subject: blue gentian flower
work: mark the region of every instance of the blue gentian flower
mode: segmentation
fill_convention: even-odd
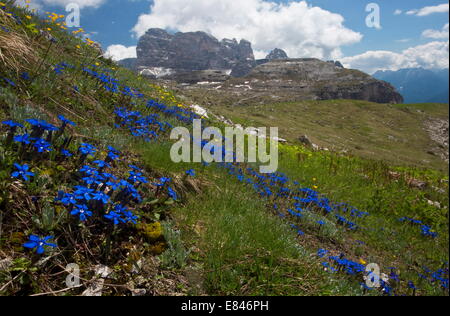
[[[120,223],[121,219],[120,214],[117,213],[113,211],[110,211],[108,214],[104,215],[104,217],[112,221],[113,221],[114,225],[118,225]]]
[[[92,198],[93,200],[100,201],[104,204],[107,204],[109,201],[110,197],[104,193],[102,192],[95,192],[94,194],[93,192]]]
[[[317,256],[320,258],[322,258],[326,256],[329,252],[328,250],[323,249],[319,249],[317,253]]]
[[[133,214],[132,212],[128,211],[123,211],[122,214],[124,218],[122,220],[124,223],[131,222],[136,225],[138,217]]]
[[[73,126],[77,125],[75,123],[69,120],[62,115],[60,115],[59,114],[58,119],[62,122],[63,126],[69,125]]]
[[[78,201],[83,199],[83,197],[82,196],[69,193],[64,193],[63,191],[63,195],[60,199],[58,196],[57,200],[58,200],[63,204],[66,206],[74,205],[78,205]]]
[[[27,171],[29,170],[29,166],[26,164],[25,164],[22,166],[16,163],[14,163],[14,165],[17,170],[18,171],[14,171],[11,175],[13,178],[17,178],[21,177],[23,180],[28,181],[29,181],[29,177],[31,177],[35,175],[33,174],[35,173]]]
[[[65,149],[62,149],[61,152],[62,155],[66,157],[72,157],[73,155],[71,152]]]
[[[172,178],[163,177],[159,179],[160,183],[154,183],[152,184],[158,187],[163,187],[172,180],[170,179]]]
[[[49,247],[56,248],[57,246],[56,244],[52,243],[48,243],[49,240],[54,238],[54,236],[49,236],[42,238],[39,237],[35,235],[31,235],[30,237],[29,235],[29,241],[24,244],[23,243],[23,247],[31,249],[36,249],[37,254],[43,254],[46,246]]]
[[[195,170],[193,169],[189,169],[191,170],[187,170],[186,173],[188,175],[192,177],[195,177]]]
[[[22,72],[20,76],[21,76],[22,79],[27,80],[27,81],[31,79],[28,73],[26,72]]]
[[[11,80],[7,78],[3,77],[4,81],[13,87],[16,87],[16,84]]]
[[[77,196],[87,201],[89,201],[92,199],[92,195],[94,192],[94,190],[83,186],[75,186],[76,191],[73,193]]]
[[[111,166],[109,164],[102,160],[97,160],[92,163],[99,165],[97,166],[100,168],[110,168]]]
[[[85,174],[91,176],[89,175],[93,175],[97,172],[97,168],[96,170],[95,168],[88,165],[83,166],[80,170],[80,172],[81,172]]]
[[[169,198],[170,196],[173,200],[177,200],[177,195],[175,191],[170,187],[168,187],[168,192]]]
[[[141,174],[143,173],[131,171],[129,172],[130,176],[128,179],[131,183],[141,182],[142,183],[148,183],[147,179]]]
[[[87,209],[89,208],[85,205],[75,205],[75,206],[71,212],[71,215],[78,215],[80,220],[81,221],[83,222],[87,220],[87,218],[92,216],[92,212]]]
[[[50,124],[43,120],[31,119],[27,119],[26,121],[31,125],[42,130],[53,131],[59,130],[59,128],[51,124]]]
[[[51,144],[46,141],[43,139],[37,139],[33,145],[37,150],[39,154],[40,153],[52,151]]]
[[[30,135],[26,134],[22,135],[18,135],[14,136],[14,141],[20,143],[25,144],[27,145],[31,143],[31,140]]]
[[[110,146],[108,146],[109,151],[107,155],[107,158],[113,161],[114,161],[121,157],[119,156],[120,152],[119,152],[112,147]]]
[[[86,143],[82,143],[80,147],[79,148],[79,152],[84,155],[87,156],[89,155],[92,156],[96,153],[96,149],[93,145]]]
[[[22,124],[15,122],[11,120],[5,120],[7,121],[3,121],[2,124],[5,125],[9,126],[11,128],[15,128],[19,127],[23,128],[24,126]]]

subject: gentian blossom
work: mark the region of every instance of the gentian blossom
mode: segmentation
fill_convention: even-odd
[[[49,236],[42,238],[39,237],[35,235],[31,235],[30,237],[29,235],[29,241],[24,244],[23,243],[23,247],[31,249],[36,249],[37,254],[43,254],[45,251],[45,246],[55,248],[58,246],[56,244],[52,243],[48,243],[49,240],[54,238],[54,236]]]

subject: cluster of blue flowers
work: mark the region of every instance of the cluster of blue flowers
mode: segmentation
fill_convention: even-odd
[[[142,203],[143,199],[138,189],[143,184],[149,183],[140,168],[131,164],[127,177],[122,179],[113,174],[112,169],[114,164],[120,160],[121,153],[109,145],[105,160],[94,158],[99,151],[94,145],[87,143],[81,143],[76,153],[70,152],[69,147],[72,137],[66,137],[56,142],[68,126],[75,126],[75,123],[61,115],[58,115],[61,125],[57,127],[43,120],[33,119],[26,120],[27,126],[10,120],[1,123],[8,128],[6,140],[7,145],[15,146],[14,142],[19,144],[20,152],[24,153],[34,149],[34,153],[40,154],[58,149],[61,157],[66,159],[77,155],[77,160],[72,160],[76,165],[80,166],[75,173],[75,178],[79,179],[79,184],[74,186],[71,192],[59,191],[55,201],[64,205],[70,214],[77,217],[82,223],[92,219],[109,221],[114,225],[129,223],[137,224],[138,217],[129,209],[132,203],[136,205]],[[52,236],[41,238],[32,234],[29,241],[23,247],[36,249],[37,254],[42,254],[46,247],[56,247],[56,245],[47,242]],[[28,164],[13,163],[15,170],[11,173],[12,177],[26,181],[35,176]],[[174,200],[178,199],[177,193],[169,185],[171,178],[161,178],[158,183],[153,184],[158,188],[158,193],[162,193]],[[196,173],[192,170],[190,174]]]
[[[140,137],[147,141],[158,139],[160,133],[164,133],[169,128],[174,128],[171,124],[163,120],[155,113],[145,116],[141,112],[129,110],[125,107],[115,108],[116,121],[115,128],[128,128],[133,136]],[[83,67],[83,71],[100,82],[106,91],[113,93],[118,93],[136,99],[143,99],[145,96],[136,89],[120,84],[119,80],[106,73],[99,72],[90,68],[96,68],[95,64],[90,67]],[[187,124],[192,123],[194,119],[200,119],[200,116],[192,111],[175,106],[169,107],[164,104],[156,102],[155,100],[148,100],[146,107],[170,117],[174,118],[183,123]]]
[[[351,260],[346,258],[344,254],[339,255],[341,256],[328,256],[328,261],[324,261],[321,263],[324,268],[333,273],[337,273],[341,272],[353,277],[365,280],[370,277],[371,277],[370,273],[366,271],[366,267],[362,264]],[[385,295],[393,295],[394,293],[392,286],[390,286],[388,280],[383,280],[379,275],[380,289]],[[330,251],[323,249],[319,249],[316,255],[320,258],[325,258]],[[365,282],[361,282],[360,284],[364,289],[369,290],[373,290],[373,288],[369,288]],[[372,275],[372,282],[375,282],[374,277]]]
[[[359,211],[350,207],[346,204],[333,204],[327,198],[322,196],[316,191],[309,188],[299,187],[299,183],[295,181],[291,183],[298,188],[290,188],[291,181],[284,173],[261,174],[252,168],[243,169],[238,166],[231,163],[222,163],[221,166],[227,169],[229,174],[235,176],[239,181],[250,185],[261,197],[271,199],[283,199],[293,207],[286,209],[287,214],[282,213],[279,208],[279,204],[275,204],[274,208],[282,218],[286,218],[286,215],[290,215],[293,220],[302,218],[307,211],[317,211],[324,215],[333,214],[337,218],[337,223],[351,230],[355,230],[358,228],[357,224],[340,215],[341,212],[351,209],[350,216],[360,218],[368,215],[368,213]],[[327,224],[324,222],[320,222],[321,227]]]
[[[14,178],[20,178],[24,180],[24,181],[28,181],[30,180],[29,177],[34,177],[35,174],[34,173],[29,171],[29,167],[27,164],[21,165],[17,164],[19,163],[14,163],[14,168],[15,166],[16,171],[12,172],[11,176]]]
[[[426,267],[423,267],[423,273],[419,273],[419,277],[427,281],[432,284],[437,284],[445,290],[449,290],[449,264],[447,261],[443,266],[443,267],[434,271]]]
[[[421,221],[406,217],[404,217],[399,219],[400,222],[408,222],[413,224],[420,225],[421,233],[423,236],[427,237],[436,238],[438,237],[438,233],[434,232],[432,228],[430,226],[426,225]]]
[[[66,119],[64,116],[60,115],[59,118],[61,121],[61,126],[57,127],[43,120],[31,119],[27,119],[26,121],[32,129],[28,130],[24,125],[11,120],[3,121],[2,124],[8,127],[8,132],[6,142],[7,146],[14,142],[20,144],[20,151],[23,152],[33,148],[35,153],[41,154],[53,151],[52,142],[61,136],[68,124],[75,125],[74,123]],[[23,132],[18,133],[18,129]],[[67,151],[64,147],[60,148]]]
[[[159,116],[156,114],[152,114],[147,116],[143,116],[140,112],[136,111],[129,111],[125,108],[116,108],[114,112],[116,115],[116,121],[115,128],[125,128],[129,130],[133,136],[138,137],[142,137],[145,141],[149,141],[158,139],[159,135],[158,133],[162,133],[165,132],[167,127],[171,127],[170,123],[164,122],[164,123],[159,121]]]
[[[328,259],[332,261],[338,267],[337,269],[338,271],[342,271],[349,275],[356,275],[361,274],[365,272],[365,266],[361,264],[345,258],[346,257],[342,254],[339,256],[330,256]]]
[[[142,203],[142,198],[137,188],[142,184],[148,182],[139,168],[135,166],[131,166],[128,179],[120,179],[110,172],[111,165],[120,158],[120,152],[109,145],[107,155],[105,160],[96,160],[92,162],[93,165],[86,164],[79,169],[80,184],[75,186],[72,193],[67,193],[62,191],[58,192],[58,197],[54,200],[63,204],[72,215],[79,217],[80,221],[85,222],[94,215],[94,211],[100,217],[110,220],[116,225],[120,223],[136,223],[137,217],[126,207],[130,202]],[[80,156],[80,160],[84,162],[87,156],[94,156],[97,150],[93,145],[86,143],[82,143],[78,150]]]
[[[97,68],[97,65],[91,65],[82,68],[82,71],[92,77],[98,80],[106,91],[114,93],[119,93],[123,95],[128,96],[135,98],[142,98],[145,96],[137,90],[129,87],[125,85],[121,85],[117,79],[108,74],[102,73],[90,68]]]
[[[63,71],[67,68],[74,69],[75,67],[75,66],[68,64],[64,62],[63,62],[54,66],[53,71],[54,69],[55,74],[57,74],[58,75],[63,73]]]
[[[159,103],[154,100],[149,100],[147,103],[147,108],[153,109],[158,111],[168,116],[172,117],[185,124],[190,124],[192,123],[194,119],[202,119],[199,115],[194,112],[190,111],[190,110],[175,106],[169,107],[161,103]]]

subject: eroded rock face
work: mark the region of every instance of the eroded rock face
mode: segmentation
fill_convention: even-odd
[[[284,50],[276,48],[270,52],[266,57],[267,60],[272,60],[287,59],[289,58],[287,54]]]
[[[300,94],[309,99],[317,99],[321,100],[332,99],[350,99],[365,100],[380,103],[403,103],[403,98],[395,89],[395,88],[386,82],[377,80],[367,74],[357,70],[345,69],[334,63],[326,62],[312,58],[306,58],[302,59],[296,59],[274,60],[256,67],[252,71],[245,79],[253,82],[252,88],[256,90],[263,89],[275,89],[279,91],[288,91],[295,94]]]
[[[256,64],[252,50],[251,43],[245,40],[239,41],[226,39],[219,41],[212,36],[204,32],[191,32],[183,33],[179,32],[173,35],[161,29],[149,29],[140,39],[137,48],[137,57],[136,66],[139,71],[148,68],[157,68],[171,69],[172,73],[177,72],[185,73],[191,71],[218,70],[227,72],[233,76],[237,77],[246,76]]]
[[[425,128],[429,135],[431,140],[429,147],[430,148],[429,153],[440,157],[445,161],[449,163],[449,120],[434,118],[429,120],[425,122]]]

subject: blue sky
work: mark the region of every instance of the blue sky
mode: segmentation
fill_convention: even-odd
[[[81,14],[81,26],[90,34],[92,39],[101,43],[103,48],[116,58],[129,57],[138,41],[138,36],[150,27],[158,27],[189,31],[204,30],[219,38],[226,37],[245,38],[252,41],[257,57],[261,57],[272,48],[278,47],[287,50],[291,57],[316,57],[324,59],[340,59],[350,66],[370,72],[378,68],[392,69],[416,66],[427,68],[448,68],[448,61],[444,61],[444,57],[448,57],[448,1],[440,0],[321,0],[300,1],[272,0],[282,6],[275,6],[264,0],[71,0],[35,0],[42,10],[64,13],[64,6],[69,2],[78,2],[82,5]],[[371,28],[366,25],[366,6],[372,2],[379,5],[381,29]]]

